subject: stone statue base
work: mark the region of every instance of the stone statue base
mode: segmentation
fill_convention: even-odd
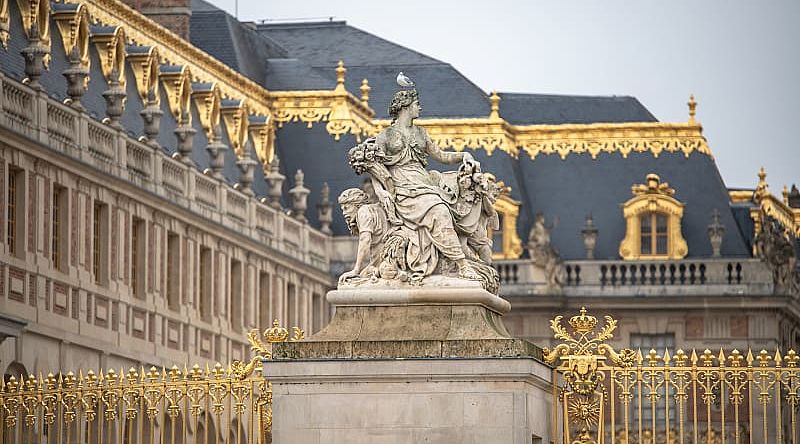
[[[361,285],[329,292],[326,299],[337,308],[333,318],[323,330],[303,341],[274,344],[273,359],[347,359],[464,357],[502,357],[525,356],[541,357],[541,350],[526,341],[512,338],[502,321],[502,315],[510,311],[510,304],[505,300],[481,288],[480,283],[438,276],[429,278],[436,281],[434,286],[426,282],[423,286],[395,285],[390,287]]]
[[[479,283],[431,276],[423,286],[361,284],[329,292],[327,298],[336,308],[335,316],[326,328],[306,340],[273,344],[273,358],[263,362],[263,372],[273,384],[273,439],[277,442],[309,443],[345,442],[349,443],[412,442],[527,444],[553,441],[551,368],[542,363],[542,350],[529,342],[511,337],[502,322],[502,315],[511,310],[508,302],[482,289]],[[434,287],[429,279],[437,281]]]

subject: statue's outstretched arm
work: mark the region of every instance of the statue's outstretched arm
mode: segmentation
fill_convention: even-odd
[[[424,129],[422,129],[426,142],[428,154],[435,160],[444,164],[453,164],[464,161],[473,161],[471,154],[464,152],[455,152],[443,151],[435,144]]]

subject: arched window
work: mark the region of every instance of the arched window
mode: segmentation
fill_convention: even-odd
[[[684,204],[673,197],[675,191],[665,183],[661,183],[658,174],[648,174],[646,184],[633,185],[632,190],[634,197],[623,204],[623,214],[626,220],[626,234],[619,247],[619,253],[622,258],[627,260],[650,259],[680,259],[686,256],[688,249],[681,232],[681,222]]]

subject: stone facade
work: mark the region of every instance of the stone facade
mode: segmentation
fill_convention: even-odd
[[[326,323],[330,309],[323,297],[332,284],[328,270],[330,237],[237,190],[229,184],[183,164],[111,127],[105,126],[13,80],[0,76],[4,97],[0,149],[0,194],[4,200],[0,226],[3,242],[0,269],[0,311],[29,323],[19,337],[6,339],[0,347],[2,367],[23,368],[28,372],[172,365],[176,363],[228,362],[250,356],[244,333],[253,328],[268,327],[273,319],[314,332]],[[24,124],[13,128],[8,97],[18,95],[31,105],[21,111]],[[55,125],[60,123],[78,131],[60,133]]]

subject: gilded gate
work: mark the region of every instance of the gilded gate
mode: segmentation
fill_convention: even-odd
[[[710,351],[635,351],[628,349],[616,351],[607,343],[617,326],[617,320],[605,315],[602,325],[582,307],[580,314],[570,318],[565,327],[559,315],[550,322],[558,343],[552,350],[545,350],[545,359],[554,366],[554,381],[558,381],[554,394],[554,430],[558,431],[561,442],[568,444],[635,443],[667,444],[680,443],[798,443],[797,419],[800,396],[800,358],[792,349],[784,354],[779,351],[770,352]]]
[[[254,330],[247,335],[255,354],[249,363],[235,362],[228,365],[182,367],[120,370],[92,371],[42,376],[31,375],[22,380],[11,377],[0,385],[0,443],[188,443],[271,443],[272,397],[271,383],[258,371],[260,360],[271,358],[271,343],[301,340],[305,333],[295,326],[293,337],[275,321],[272,327],[261,333]]]

